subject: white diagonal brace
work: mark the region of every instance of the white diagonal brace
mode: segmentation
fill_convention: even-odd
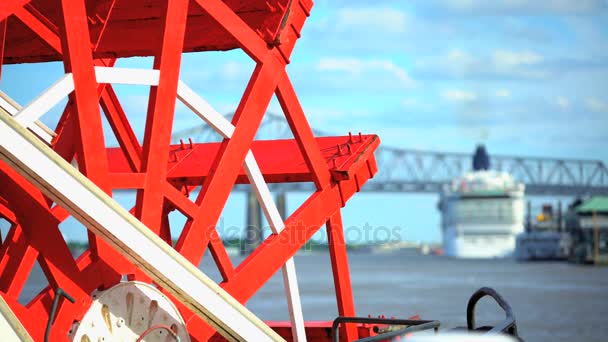
[[[110,67],[94,66],[97,83],[123,84],[132,85],[137,85],[158,86],[159,83],[160,71],[155,69],[144,69],[128,68]]]
[[[22,108],[5,94],[0,91],[0,107],[13,116],[22,126],[27,127],[35,133],[49,144],[55,135],[55,133],[38,120],[42,116],[74,90],[73,74],[67,73],[26,106]],[[102,83],[136,85],[157,86],[159,81],[160,70],[110,67],[95,66],[95,70],[97,83]]]
[[[227,339],[233,341],[279,341],[283,339],[198,269],[101,190],[6,113],[0,113],[0,158],[35,185],[44,193],[58,203],[82,223],[137,265],[149,276],[222,334]]]
[[[285,227],[284,221],[282,219],[270,192],[252,152],[249,151],[245,160],[245,170],[254,189],[257,198],[261,206],[267,220],[274,234],[280,233]],[[282,275],[286,293],[288,300],[288,306],[292,328],[292,334],[294,341],[302,342],[306,341],[305,328],[302,310],[295,266],[293,258],[289,258],[282,268]]]
[[[280,233],[285,227],[284,222],[273,200],[270,192],[253,154],[250,149],[247,154],[245,159],[244,166],[245,170],[259,202],[274,234]],[[178,99],[181,101],[196,114],[225,138],[230,138],[234,131],[235,127],[223,116],[201,97],[180,81],[178,84]],[[283,280],[285,288],[292,327],[292,335],[295,342],[306,342],[305,329],[295,266],[295,264],[292,257],[282,267]]]
[[[28,128],[46,142],[50,144],[52,140],[56,135],[56,133],[39,120],[35,120],[34,125],[32,125]],[[0,109],[4,110],[8,113],[13,116],[17,114],[22,108],[19,104],[12,100],[8,95],[1,91],[0,92]]]
[[[60,78],[60,79],[47,89],[31,102],[14,115],[15,120],[25,127],[31,127],[33,123],[46,113],[74,90],[73,74],[67,73]]]
[[[0,295],[0,332],[2,336],[2,340],[8,342],[33,342],[33,340],[26,330],[7,304],[4,299]]]

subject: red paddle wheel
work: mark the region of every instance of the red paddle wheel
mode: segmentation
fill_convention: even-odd
[[[380,141],[375,135],[314,138],[285,68],[313,3],[309,0],[8,0],[0,2],[0,64],[62,62],[66,73],[55,84],[23,108],[4,96],[0,102],[3,134],[16,132],[28,142],[16,147],[16,137],[0,141],[0,215],[12,225],[0,251],[0,295],[34,340],[44,340],[47,321],[52,320],[49,337],[52,341],[75,339],[84,341],[91,312],[97,310],[110,331],[130,324],[139,299],[146,302],[148,326],[137,328],[140,335],[151,329],[160,335],[165,328],[151,324],[158,310],[171,311],[172,304],[149,296],[169,297],[179,312],[191,340],[205,341],[214,337],[217,329],[226,339],[241,339],[244,335],[230,335],[231,328],[221,329],[222,321],[209,319],[209,312],[214,313],[213,304],[198,312],[181,286],[177,275],[153,271],[150,265],[157,261],[136,251],[135,246],[105,231],[120,232],[116,227],[90,220],[86,213],[93,200],[75,195],[81,184],[109,195],[116,189],[137,191],[136,205],[129,212],[193,265],[198,265],[208,247],[224,280],[218,286],[240,303],[245,303],[281,268],[290,310],[291,324],[273,327],[283,338],[298,340],[329,340],[325,324],[303,324],[292,256],[325,224],[327,228],[339,315],[355,316],[340,209],[377,171],[373,154]],[[179,79],[182,52],[242,49],[257,64],[231,122],[227,121]],[[274,232],[237,267],[233,265],[215,227],[234,184],[251,184]],[[179,100],[224,137],[221,143],[170,145],[175,106]],[[139,142],[111,84],[119,83],[151,86],[143,142]],[[313,182],[317,189],[289,218],[281,218],[265,183]],[[64,178],[42,168],[35,172],[36,161],[25,161],[30,144],[51,160],[55,157],[77,164],[79,172],[94,184],[78,179],[76,191],[59,190]],[[295,140],[253,141],[273,94],[277,96]],[[58,226],[73,215],[89,229],[89,249],[74,260]],[[17,301],[37,260],[50,284],[24,306]],[[113,67],[117,57],[154,56],[153,69],[121,69]],[[66,96],[70,98],[56,128],[50,130],[37,120]],[[168,214],[176,210],[188,218],[176,244],[172,245]],[[147,296],[123,290],[125,277],[144,293],[155,289],[144,284],[157,283],[164,293]],[[106,148],[102,124],[104,114],[121,147]],[[349,340],[360,337],[356,325],[350,323],[339,335]],[[189,200],[188,193],[200,185],[200,192],[195,201]],[[166,328],[165,334],[176,334],[177,325]],[[124,309],[131,315],[125,321],[118,311]],[[107,200],[103,210],[114,207]],[[66,292],[73,302],[62,297]],[[21,132],[16,125],[30,130]]]

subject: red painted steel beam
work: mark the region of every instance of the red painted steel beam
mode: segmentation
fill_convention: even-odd
[[[224,281],[228,281],[235,273],[235,269],[224,245],[216,229],[210,230],[209,243],[208,245],[212,256]],[[187,211],[189,208],[189,213],[185,214],[189,219],[195,216],[198,210],[197,206],[184,196],[179,196],[184,198],[187,202],[192,204],[192,206],[185,204]],[[195,186],[183,186],[184,190],[189,193],[195,189]],[[207,246],[201,246],[203,255]],[[179,204],[183,204],[181,200]],[[191,225],[191,222],[186,223]]]
[[[0,2],[0,21],[4,21],[5,19],[16,11],[24,6],[30,2],[30,0],[10,0],[6,1],[6,0]]]
[[[78,136],[76,142],[79,166],[82,172],[106,193],[111,194],[111,185],[108,178],[108,171],[101,116],[98,100],[97,85],[92,54],[86,9],[84,0],[61,0],[62,18],[61,32],[62,50],[64,54],[64,71],[73,73],[74,91],[69,97],[74,102],[77,132]],[[109,262],[124,263],[126,259],[112,249],[98,237],[89,232],[89,245],[94,254]],[[104,286],[115,284],[120,275],[107,273],[104,276]]]
[[[339,209],[327,221],[326,225],[328,237],[329,250],[333,273],[334,284],[339,316],[352,317],[356,317],[355,308],[350,277],[350,272],[348,262],[347,251],[341,215]],[[358,336],[355,324],[346,324],[341,334],[344,340],[349,341],[355,340]]]
[[[7,23],[7,19],[0,21],[0,81],[2,77],[2,70],[4,58],[5,46],[6,39]]]
[[[0,189],[0,195],[9,200],[14,209],[19,223],[27,240],[27,244],[38,252],[37,259],[52,289],[61,288],[78,300],[75,304],[64,303],[61,308],[63,315],[59,315],[55,321],[56,331],[62,330],[67,331],[71,325],[74,317],[78,317],[88,306],[90,302],[90,291],[86,290],[86,284],[92,282],[95,278],[83,278],[61,233],[58,228],[58,223],[50,213],[46,199],[40,191],[20,176],[12,169],[6,168],[0,172],[0,181],[3,185]],[[26,259],[24,263],[20,262],[19,267],[15,269],[16,273],[15,277],[21,280],[20,284],[13,289],[23,289],[23,279],[27,279],[31,271],[32,261],[31,263],[32,252],[22,248],[23,255]],[[10,285],[15,285],[13,277]],[[56,340],[60,335],[53,335]],[[28,269],[28,261],[31,266]]]
[[[218,234],[216,229],[210,230],[209,246],[210,252],[217,266],[224,281],[228,281],[232,279],[236,272],[231,260],[221,239]]]
[[[269,50],[267,43],[248,25],[224,2],[220,0],[196,0],[196,3],[205,11],[220,25],[232,35],[237,41],[243,50],[253,59],[258,63],[263,61]]]
[[[110,1],[112,2],[107,5],[107,11],[104,19],[96,18],[101,20],[102,24],[100,28],[98,24],[93,28],[97,28],[97,30],[92,30],[92,32],[95,37],[98,37],[93,49],[95,51],[97,51],[102,38],[108,26],[110,20],[109,20],[112,14],[115,7],[116,3],[117,0],[112,0]],[[98,15],[100,14],[98,11]]]
[[[287,121],[302,152],[306,163],[313,176],[313,180],[318,190],[327,187],[330,182],[330,176],[327,164],[321,153],[322,150],[315,139],[313,133],[302,109],[294,89],[290,81],[286,72],[284,72],[279,82],[276,93],[279,102],[286,117]]]
[[[76,152],[76,148],[75,144],[77,131],[76,121],[74,111],[74,107],[72,99],[69,99],[60,118],[55,129],[56,136],[52,139],[51,145],[54,151],[64,159],[71,162]]]
[[[285,228],[281,233],[271,235],[249,256],[237,267],[237,276],[233,280],[222,285],[228,292],[234,295],[237,300],[245,302],[290,258],[311,238],[333,213],[340,208],[339,201],[339,190],[335,187],[315,193],[295,212],[285,221]]]
[[[136,190],[144,188],[146,175],[142,173],[137,173],[118,172],[114,173],[110,173],[109,177],[111,180],[111,185],[112,189],[134,189]]]
[[[143,148],[141,171],[146,174],[143,189],[138,190],[136,202],[136,217],[158,235],[161,224],[161,210],[164,199],[163,189],[161,185],[166,179],[167,165],[169,154],[169,150],[179,77],[179,73],[184,40],[189,0],[168,0],[164,9],[166,15],[160,29],[163,30],[162,45],[154,61],[154,69],[160,70],[159,86],[151,88],[150,92]]]
[[[56,52],[60,54],[62,53],[61,41],[57,33],[58,28],[52,25],[52,23],[41,13],[32,6],[29,5],[16,11],[14,15],[24,24],[37,35]]]
[[[259,140],[252,143],[251,148],[267,183],[295,182],[314,182],[315,178],[297,141],[292,139],[289,140]],[[170,154],[176,156],[169,158],[167,180],[176,186],[189,185],[201,185],[210,172],[213,160],[208,157],[216,155],[221,147],[221,143],[207,143],[187,145],[183,151],[181,145],[172,145]],[[317,146],[318,163],[324,166],[330,178],[329,167],[341,179],[355,173],[349,167],[348,161],[358,159],[361,163],[366,161],[372,156],[365,151],[371,146],[375,150],[374,135],[363,135],[361,143],[358,136],[350,142],[350,136],[326,137],[314,138],[313,143],[307,142],[313,146]],[[118,188],[141,188],[138,174],[130,174],[129,162],[119,148],[107,148],[110,171],[116,181],[122,185]],[[249,181],[242,167],[238,174],[236,182],[240,184],[247,184]],[[342,154],[338,153],[337,145],[341,146]]]
[[[290,258],[312,237],[325,222],[327,217],[340,208],[339,193],[336,187],[313,193],[313,195],[285,221],[286,227],[280,234],[274,234],[270,236],[243,261],[239,265],[236,270],[236,274],[227,282],[219,284],[238,301],[244,303],[250,299],[283,265]],[[205,340],[214,334],[213,328],[204,325],[196,336],[201,340]],[[194,316],[184,317],[186,321],[194,321],[192,324],[199,320]]]
[[[141,164],[142,149],[136,136],[120,103],[112,86],[106,84],[98,86],[103,88],[101,91],[100,105],[106,116],[114,134],[128,162],[132,172],[136,172],[140,170]]]
[[[110,189],[107,177],[107,160],[102,152],[105,148],[100,110],[98,105],[97,86],[89,37],[86,10],[83,0],[61,0],[64,23],[62,30],[62,43],[64,54],[64,64],[66,73],[73,73],[75,91],[70,96],[75,106],[76,112],[78,137],[79,161],[83,173],[103,190],[109,193]]]
[[[6,220],[10,223],[12,224],[17,223],[15,215],[9,207],[9,205],[5,198],[0,197],[0,218],[2,218]]]
[[[0,292],[11,298],[17,300],[29,276],[38,255],[38,252],[30,246],[21,226],[18,224],[13,224],[0,250]]]
[[[203,256],[198,246],[207,245],[209,237],[209,230],[214,229],[232,188],[242,167],[246,155],[253,140],[267,108],[278,81],[277,69],[285,67],[276,58],[274,54],[269,54],[264,62],[257,66],[233,119],[235,129],[231,138],[223,141],[211,167],[210,172],[204,183],[196,201],[199,209],[191,224],[184,228],[175,249],[183,255],[194,264],[198,264]]]
[[[169,202],[165,202],[163,206],[161,220],[161,224],[158,235],[168,244],[171,246],[173,245],[171,233],[171,229],[170,224],[169,215],[171,211],[171,206]]]
[[[77,274],[78,270],[66,244],[58,228],[58,221],[51,214],[46,199],[38,189],[28,182],[13,170],[7,167],[3,167],[0,171],[0,179],[3,186],[0,190],[0,195],[8,200],[15,212],[17,220],[22,227],[30,241],[37,243],[33,246],[42,254],[52,256],[56,258],[53,262],[64,267],[63,272],[68,272],[74,276],[75,280],[78,280]]]
[[[172,185],[168,183],[164,183],[164,192],[167,200],[171,202],[176,208],[181,213],[189,219],[193,218],[198,210],[198,206],[194,203],[190,201],[186,194],[184,194],[177,189]]]
[[[220,2],[209,4],[202,2],[203,6],[212,6],[215,14],[217,5],[224,7],[225,12],[232,16],[234,24],[225,29],[221,23],[225,22],[219,17],[220,23],[197,5],[190,8],[188,15],[188,31],[185,41],[185,52],[234,49],[240,47],[242,42],[252,47],[251,41],[257,46],[248,49],[259,51],[253,55],[263,56],[265,51],[276,42],[287,11],[288,0],[230,0],[227,6]],[[93,41],[102,33],[105,38],[95,41],[95,58],[116,58],[135,56],[153,56],[157,49],[157,44],[161,35],[158,29],[163,14],[161,9],[163,2],[158,0],[147,1],[143,7],[142,1],[126,0],[100,0],[88,5],[88,13]],[[40,62],[61,60],[61,55],[41,42],[32,39],[32,33],[17,26],[18,30],[12,30],[10,45],[5,61],[9,63]],[[46,1],[35,1],[35,5],[45,11],[50,21],[58,26],[60,12]],[[311,5],[310,1],[299,1],[299,8],[303,2],[309,12]],[[133,36],[139,36],[137,40],[132,39]],[[238,38],[233,37],[230,32],[234,33]]]

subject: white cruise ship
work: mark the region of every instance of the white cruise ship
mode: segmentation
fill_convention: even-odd
[[[442,227],[444,251],[444,255],[461,258],[487,258],[508,257],[514,253],[516,242],[516,236],[524,231],[524,184],[516,182],[508,173],[485,170],[477,170],[465,174],[452,180],[451,184],[446,185],[441,195],[439,206],[442,213]]]
[[[441,223],[443,235],[443,246],[445,255],[461,258],[491,258],[511,256],[515,249],[516,235],[524,231],[524,185],[515,181],[509,174],[503,172],[489,171],[472,171],[455,179],[449,184],[441,195],[440,205],[441,213]]]

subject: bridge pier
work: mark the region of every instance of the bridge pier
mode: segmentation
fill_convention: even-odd
[[[261,244],[263,240],[262,217],[262,210],[254,192],[249,190],[247,193],[247,202],[246,215],[247,219],[245,231],[246,234],[244,243],[241,246],[241,254],[246,255],[248,254]],[[275,202],[281,218],[286,219],[286,192],[278,192],[275,197]]]
[[[280,215],[285,221],[287,218],[287,205],[286,192],[278,192],[275,197],[275,202]]]
[[[246,216],[247,218],[245,230],[245,237],[244,242],[241,246],[241,254],[246,255],[255,249],[262,242],[262,225],[261,220],[262,214],[261,207],[254,192],[250,190],[247,193],[247,200]]]

